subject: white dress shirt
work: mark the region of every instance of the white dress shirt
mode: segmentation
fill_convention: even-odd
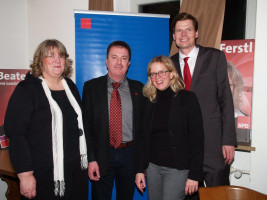
[[[184,65],[185,65],[184,60],[185,57],[189,57],[188,61],[187,61],[188,63],[191,75],[191,77],[193,77],[194,67],[195,69],[196,60],[198,55],[199,49],[199,47],[195,46],[187,56],[183,54],[180,51],[179,54],[179,59],[181,70],[182,75],[183,77]],[[183,78],[182,76],[181,78]]]

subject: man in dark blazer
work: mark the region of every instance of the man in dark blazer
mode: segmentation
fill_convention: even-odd
[[[185,57],[189,57],[188,63],[192,79],[190,88],[197,96],[202,110],[204,130],[204,162],[203,167],[205,184],[208,186],[229,185],[229,179],[230,165],[234,157],[235,149],[233,148],[237,145],[236,138],[233,102],[227,72],[227,65],[225,56],[223,52],[219,50],[196,45],[196,40],[198,36],[198,23],[195,17],[187,13],[179,13],[174,19],[172,23],[173,38],[179,50],[179,52],[171,57],[175,65],[180,76],[184,78]]]
[[[107,49],[107,54],[106,63],[108,74],[104,76],[87,81],[84,85],[83,92],[83,109],[85,133],[87,137],[88,155],[88,159],[89,163],[88,172],[89,177],[92,182],[92,200],[104,200],[111,199],[114,180],[116,185],[116,192],[117,200],[129,200],[133,198],[135,187],[134,156],[133,150],[135,135],[139,130],[139,121],[140,121],[142,90],[143,84],[137,81],[126,78],[126,74],[130,64],[131,54],[131,50],[128,44],[122,41],[113,41]],[[117,144],[120,146],[114,146],[110,138],[112,138],[110,128],[110,120],[113,118],[111,114],[111,100],[113,92],[113,83],[120,83],[118,90],[121,101],[121,106],[122,134],[121,143]]]

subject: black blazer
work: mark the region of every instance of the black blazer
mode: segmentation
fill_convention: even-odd
[[[188,178],[194,180],[202,181],[203,159],[204,146],[203,131],[203,124],[201,110],[197,99],[194,93],[184,90],[180,90],[177,95],[173,97],[169,120],[169,128],[167,137],[169,138],[169,147],[172,153],[172,156],[175,167],[180,170],[188,169],[189,173]],[[156,103],[151,103],[146,97],[143,107],[142,116],[143,114],[141,131],[136,140],[138,150],[136,152],[136,173],[143,173],[148,166],[151,146],[150,142],[152,134],[151,129],[152,129],[153,113]]]
[[[208,157],[222,157],[222,145],[230,145],[235,146],[237,145],[235,128],[234,111],[232,95],[230,88],[227,71],[227,65],[225,56],[223,52],[216,49],[199,46],[199,51],[192,79],[190,91],[193,91],[197,96],[202,112],[204,128],[205,142],[204,155]],[[171,57],[180,76],[182,78],[179,60],[179,53],[178,53]]]
[[[6,135],[9,137],[10,143],[10,148],[9,152],[12,163],[17,173],[32,171],[35,173],[41,173],[43,170],[52,169],[53,167],[52,138],[52,117],[49,103],[41,84],[42,80],[35,77],[28,73],[25,79],[18,84],[10,98],[5,116],[4,127]],[[77,87],[69,78],[65,78],[66,81],[77,102],[81,105],[81,99]],[[78,133],[76,137],[79,137]]]
[[[93,79],[88,81],[84,84],[82,101],[83,109],[83,117],[84,127],[87,140],[88,158],[88,162],[97,161],[99,168],[101,176],[107,175],[109,164],[109,118],[107,88],[107,75],[101,77]],[[133,137],[135,141],[136,132],[139,132],[140,124],[142,91],[143,83],[134,80],[128,79],[129,87],[131,95],[133,108]]]

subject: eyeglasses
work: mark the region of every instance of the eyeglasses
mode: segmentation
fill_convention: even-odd
[[[151,73],[148,75],[152,78],[150,79],[156,78],[157,74],[159,77],[162,77],[166,75],[166,72],[171,72],[168,70],[164,70],[166,71],[160,71],[156,73]]]
[[[45,57],[43,58],[47,58],[49,62],[52,62],[50,63],[54,62],[58,62],[58,61],[62,62],[67,58],[63,55],[61,56],[50,54]]]

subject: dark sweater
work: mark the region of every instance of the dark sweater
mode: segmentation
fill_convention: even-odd
[[[204,144],[203,141],[203,125],[201,109],[195,94],[189,91],[181,90],[171,100],[169,111],[168,128],[168,132],[165,131],[166,135],[168,138],[170,152],[172,158],[171,159],[176,169],[181,170],[185,169],[189,170],[188,178],[194,180],[202,181]],[[142,113],[142,128],[140,134],[136,136],[136,144],[138,144],[136,151],[135,169],[136,173],[144,173],[150,162],[151,148],[153,144],[152,140],[154,133],[152,129],[157,130],[152,126],[155,125],[153,117],[158,103],[151,103],[147,97],[144,102]]]
[[[64,162],[67,162],[75,159],[79,159],[80,155],[79,150],[79,133],[78,122],[77,118],[78,116],[71,104],[65,92],[65,90],[60,90],[62,91],[51,91],[52,96],[55,101],[56,101],[60,108],[63,116],[63,138],[64,158]]]
[[[42,172],[53,167],[52,140],[52,117],[49,103],[41,84],[41,80],[28,73],[26,76],[25,80],[20,82],[15,89],[9,101],[5,118],[4,128],[6,134],[9,138],[10,142],[10,149],[9,151],[12,163],[17,173],[32,171],[36,173]],[[66,81],[71,91],[79,104],[81,103],[80,97],[76,86],[70,79],[66,78]],[[77,140],[78,136],[74,134],[68,140]]]
[[[157,99],[156,103],[155,110],[152,117],[152,135],[150,161],[151,162],[157,165],[166,167],[170,167],[174,168],[175,167],[172,160],[172,155],[169,142],[168,131],[168,125],[172,99],[174,95],[174,92],[169,88],[167,88],[167,89],[163,91],[157,90]]]

